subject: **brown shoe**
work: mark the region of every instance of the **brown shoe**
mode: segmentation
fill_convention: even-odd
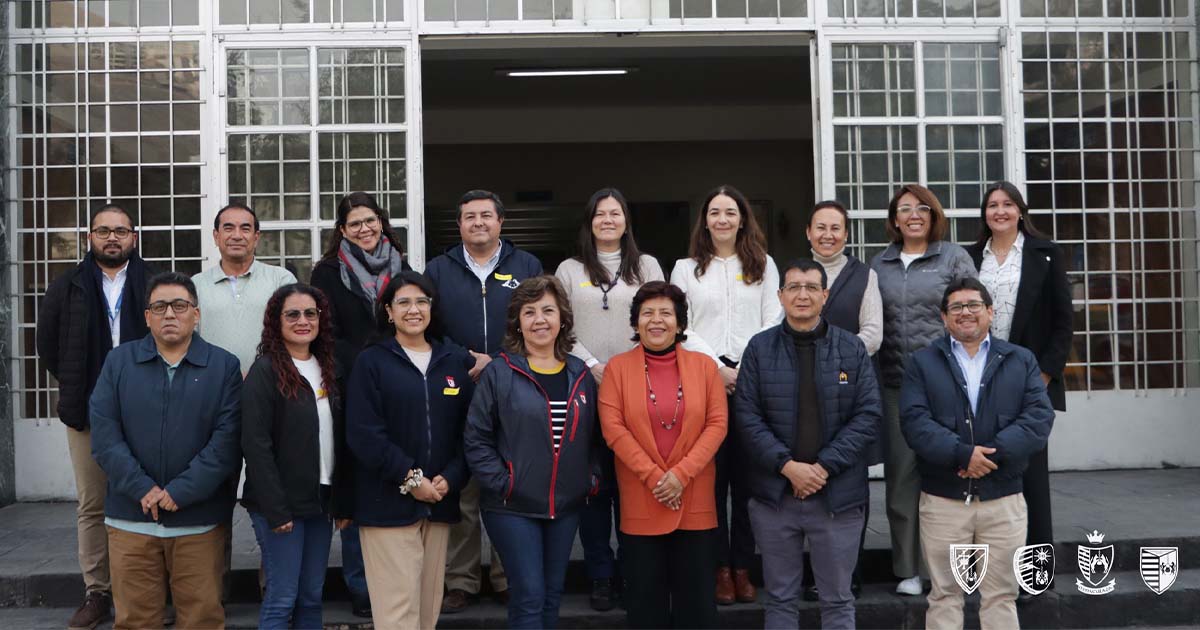
[[[722,567],[717,570],[716,579],[715,600],[718,605],[732,605],[735,601],[735,590],[733,581],[731,571],[728,567]]]
[[[747,569],[738,569],[733,572],[733,578],[736,596],[736,600],[741,603],[751,603],[756,601],[756,591],[755,586],[751,583]]]
[[[100,623],[111,618],[112,599],[109,594],[97,591],[88,592],[84,602],[75,612],[68,623],[69,630],[92,630]]]
[[[450,589],[442,601],[441,614],[455,614],[463,611],[469,604],[470,596],[466,591],[459,589]]]

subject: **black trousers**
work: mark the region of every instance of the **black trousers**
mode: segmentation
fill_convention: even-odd
[[[622,560],[626,586],[624,599],[627,610],[627,623],[630,628],[715,628],[717,624],[714,573],[716,569],[712,539],[716,530],[689,531],[677,530],[668,534],[656,536],[624,535]]]
[[[754,563],[756,546],[747,508],[750,495],[745,477],[746,466],[745,459],[735,432],[730,430],[716,455],[716,477],[715,494],[718,526],[715,540],[717,567],[729,567],[735,569],[751,569]],[[731,396],[729,402],[729,426],[733,427],[733,416],[734,402]],[[732,494],[732,523],[729,518],[729,495]]]
[[[1028,466],[1023,476],[1023,494],[1027,504],[1028,513],[1027,545],[1053,543],[1052,516],[1049,479],[1048,458],[1048,448],[1044,448],[1030,457]]]

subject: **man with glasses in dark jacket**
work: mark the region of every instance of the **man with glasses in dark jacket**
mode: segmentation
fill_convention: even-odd
[[[823,628],[855,628],[856,622],[851,584],[869,494],[867,476],[867,448],[877,437],[882,408],[872,360],[860,338],[823,320],[820,313],[828,295],[826,271],[818,262],[804,259],[791,262],[782,271],[779,293],[786,321],[754,336],[743,353],[735,397],[735,426],[746,453],[750,490],[749,513],[755,538],[762,553],[766,596],[765,628],[796,628],[799,622],[805,539],[809,541]]]
[[[107,538],[104,526],[106,477],[91,455],[91,431],[88,418],[88,402],[108,352],[122,343],[143,338],[148,330],[141,312],[145,303],[147,279],[152,275],[137,252],[138,236],[129,213],[119,206],[110,204],[99,208],[93,216],[88,235],[90,250],[77,267],[52,281],[43,299],[37,322],[36,341],[38,356],[59,385],[58,414],[67,429],[67,439],[77,492],[78,557],[86,591],[85,600],[68,622],[70,630],[89,630],[110,617],[112,603]]]
[[[913,354],[906,365],[900,398],[902,434],[916,454],[922,484],[919,507],[921,542],[932,582],[926,628],[962,629],[964,590],[981,590],[980,619],[983,628],[1020,628],[1016,607],[1018,582],[1008,563],[1026,538],[1027,508],[1022,494],[1023,474],[1030,456],[1045,447],[1054,417],[1037,358],[1027,349],[989,335],[993,315],[992,298],[984,285],[973,277],[952,281],[944,292],[940,308],[948,334]],[[953,545],[986,545],[986,555],[977,558],[970,549],[953,549]],[[990,570],[973,563],[989,561],[993,565]]]
[[[105,513],[116,614],[114,629],[161,627],[168,583],[180,628],[224,628],[224,609],[220,600],[225,538],[234,500],[232,478],[240,468],[240,399],[242,380],[238,358],[193,334],[200,317],[194,283],[184,275],[170,271],[151,278],[144,317],[151,333],[142,340],[124,344],[109,354],[89,402],[93,434],[92,453],[108,479]]]

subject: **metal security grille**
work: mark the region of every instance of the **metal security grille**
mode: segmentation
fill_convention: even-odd
[[[776,19],[778,20],[808,18],[808,0],[424,0],[424,20],[431,22],[470,22],[541,21],[575,23],[620,20],[645,22],[726,19],[731,20]]]

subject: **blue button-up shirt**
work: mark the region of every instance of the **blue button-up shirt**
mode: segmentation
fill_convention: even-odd
[[[974,357],[969,356],[963,344],[951,336],[950,342],[952,353],[963,373],[965,378],[967,393],[973,414],[977,411],[977,404],[979,391],[986,364],[987,358],[990,348],[990,333],[981,343]]]

